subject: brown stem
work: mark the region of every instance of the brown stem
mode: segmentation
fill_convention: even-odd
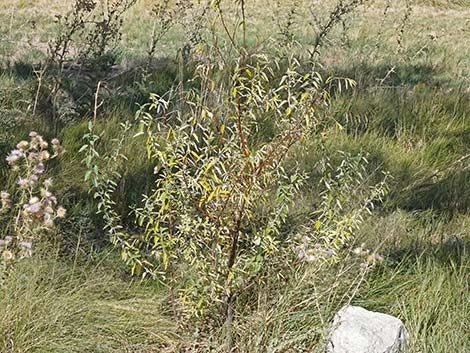
[[[242,111],[240,97],[238,94],[237,105],[237,126],[239,138],[241,145],[245,155],[245,157],[249,157],[249,153],[244,136],[243,137],[243,132],[241,120],[241,109]]]
[[[173,317],[177,322],[178,318],[176,306],[176,302],[174,290],[175,282],[175,275],[173,266],[170,258],[169,266],[168,270],[170,275],[170,297],[172,309]],[[169,222],[170,244],[171,244],[173,236],[173,220],[171,216],[172,215],[172,211],[171,202],[169,204]]]
[[[227,297],[226,306],[226,323],[225,321],[226,329],[226,338],[227,352],[229,353],[233,352],[233,301],[233,297],[231,294]]]
[[[220,3],[217,7],[217,9],[219,13],[219,17],[221,21],[221,23],[234,49],[238,51],[238,48],[235,41],[228,28],[226,24],[222,9],[221,10]]]

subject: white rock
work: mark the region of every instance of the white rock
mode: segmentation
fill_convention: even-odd
[[[407,339],[408,339],[408,333],[401,320],[395,317],[382,313],[372,312],[360,307],[350,306],[346,306],[335,315],[331,334],[327,346],[327,353],[400,353],[404,352]]]

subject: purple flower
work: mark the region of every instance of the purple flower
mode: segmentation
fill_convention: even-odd
[[[24,156],[23,152],[22,152],[19,150],[12,150],[8,156],[7,156],[6,160],[9,164],[13,164],[17,161]]]
[[[52,197],[48,197],[46,200],[51,204],[57,204],[57,198],[54,196],[50,196]]]
[[[38,174],[40,174],[44,173],[45,169],[44,165],[43,163],[40,163],[34,168],[34,172]]]
[[[54,145],[59,145],[60,143],[60,141],[56,138],[55,138],[51,140],[51,143]]]
[[[30,242],[23,242],[25,241],[21,242],[20,241],[20,245],[28,249],[32,249],[32,243]]]
[[[38,179],[39,179],[37,175],[34,174],[30,176],[30,180],[34,182],[38,181]]]
[[[29,134],[29,136],[33,138],[38,136],[38,133],[34,131],[31,131]]]
[[[28,155],[28,160],[32,161],[38,158],[38,153],[34,152],[30,152]]]
[[[18,182],[18,186],[19,185],[22,187],[27,186],[29,183],[28,179],[23,178],[19,178]]]
[[[37,203],[30,204],[27,209],[29,212],[34,213],[38,213],[41,209],[41,205],[38,201]]]
[[[8,157],[7,155],[6,161],[10,164],[16,162],[19,158],[17,156],[9,155]]]

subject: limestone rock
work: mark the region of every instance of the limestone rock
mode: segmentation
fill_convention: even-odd
[[[372,312],[360,307],[352,306],[346,306],[335,315],[331,334],[327,346],[327,353],[404,353],[406,342],[408,338],[408,334],[401,320],[395,317],[382,313]]]

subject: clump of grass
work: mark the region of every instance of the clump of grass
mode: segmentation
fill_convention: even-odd
[[[82,264],[65,262],[48,251],[48,255],[37,256],[21,261],[5,283],[0,292],[0,305],[2,309],[0,313],[0,352],[107,352],[159,352],[165,342],[166,346],[175,340],[173,332],[174,324],[167,315],[167,310],[164,304],[165,292],[151,287],[130,283],[105,265],[97,266],[91,263]],[[101,257],[102,262],[107,257]]]
[[[439,352],[468,351],[470,347],[470,340],[467,333],[470,326],[470,298],[469,294],[470,278],[470,264],[468,255],[470,248],[470,234],[468,230],[469,215],[442,216],[435,211],[416,213],[398,211],[379,218],[375,217],[363,230],[362,240],[371,246],[380,248],[386,259],[381,267],[370,274],[354,303],[373,309],[389,313],[402,319],[410,334],[410,352]]]
[[[470,347],[470,340],[467,333],[470,323],[468,315],[470,302],[468,294],[470,269],[468,259],[461,262],[453,261],[443,264],[422,254],[415,258],[408,258],[404,260],[396,267],[387,267],[370,279],[370,286],[366,294],[367,300],[359,302],[364,305],[394,314],[402,319],[410,334],[410,352],[435,352],[468,351]]]

